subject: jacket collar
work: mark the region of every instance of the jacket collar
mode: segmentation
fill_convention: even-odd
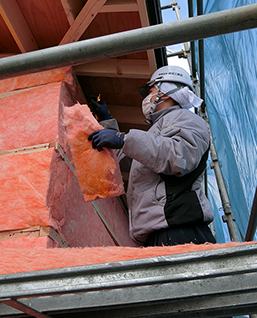
[[[158,111],[146,116],[147,122],[148,123],[152,125],[156,122],[162,117],[168,113],[175,110],[181,109],[182,108],[178,105],[174,105],[174,106],[169,107],[162,110]]]

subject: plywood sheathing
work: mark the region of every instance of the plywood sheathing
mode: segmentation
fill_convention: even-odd
[[[20,0],[16,0],[20,10],[21,14],[23,15],[27,25],[31,31],[35,39],[37,45],[40,49],[58,45],[65,34],[69,28],[69,24],[61,3],[61,1],[35,0],[25,0],[27,1]]]

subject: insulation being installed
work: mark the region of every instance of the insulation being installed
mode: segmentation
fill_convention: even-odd
[[[64,124],[67,128],[67,133],[66,137],[71,149],[76,172],[85,200],[86,201],[91,201],[97,198],[102,198],[114,196],[118,196],[124,193],[124,189],[120,170],[115,151],[105,148],[100,152],[92,147],[92,142],[88,140],[88,136],[96,130],[103,129],[93,116],[88,106],[77,103],[77,104],[71,107],[66,107],[64,111]]]
[[[51,225],[53,224],[50,217],[49,210],[46,204],[46,199],[49,182],[49,169],[53,150],[49,149],[42,152],[37,152],[29,154],[0,157],[1,161],[0,177],[2,188],[0,195],[0,231],[23,228],[40,225]]]
[[[0,241],[0,249],[2,249],[3,254],[7,247],[8,248],[19,251],[20,248],[31,248],[36,249],[41,248],[45,248],[49,249],[58,247],[58,244],[52,240],[52,239],[47,236],[44,236],[40,237],[22,237],[14,239],[4,240]]]
[[[196,244],[189,244],[173,246],[153,247],[142,248],[124,247],[107,247],[77,248],[54,249],[32,248],[19,248],[21,249],[7,248],[4,249],[0,247],[1,258],[0,267],[0,274],[4,274],[31,271],[80,266],[129,260],[146,258],[185,253],[215,249],[220,249],[226,247],[250,244],[246,242],[244,243],[210,244],[194,245]],[[251,242],[252,245],[255,242]]]
[[[32,74],[25,75],[7,79],[0,80],[0,93],[5,93],[5,95],[10,95],[10,92],[40,86],[51,83],[58,83],[65,82],[70,92],[71,97],[75,100],[84,101],[83,93],[82,93],[79,85],[77,85],[76,77],[74,76],[72,67],[67,67],[63,68],[57,69],[41,72],[39,72]]]
[[[0,179],[2,187],[0,197],[0,231],[24,228],[41,225],[48,226],[46,225],[54,226],[55,222],[52,217],[46,202],[52,173],[51,169],[53,154],[56,159],[55,149],[51,148],[46,150],[37,152],[22,154],[13,154],[0,157],[1,166],[0,173]],[[60,102],[70,105],[72,104],[66,87],[61,83],[54,83],[22,91],[18,91],[14,94],[0,98],[0,147],[1,151],[10,150],[54,142],[60,140],[60,131],[58,127],[60,108]],[[63,161],[57,157],[59,163]]]
[[[38,145],[58,142],[69,159],[72,157],[69,145],[64,139],[65,131],[63,124],[64,109],[73,109],[74,102],[65,82],[58,82],[14,91],[9,94],[0,94],[0,155],[1,166],[0,173],[0,181],[2,186],[0,196],[0,231],[5,231],[25,229],[36,226],[50,226],[58,232],[68,243],[71,247],[100,246],[113,246],[119,241],[119,245],[134,246],[128,234],[128,221],[124,212],[116,197],[99,199],[94,207],[91,202],[85,202],[78,178],[68,166],[59,152],[53,148],[46,149],[30,153],[18,154],[13,150]],[[14,239],[1,241],[0,247],[39,247],[48,248],[55,247],[50,237],[36,237],[27,239]],[[111,168],[118,167],[116,159],[106,152],[103,159],[108,162],[108,156],[111,160]],[[90,146],[90,162],[98,162],[91,158],[100,154]],[[121,193],[122,184],[120,179],[117,194]],[[27,78],[33,86],[35,77]],[[101,162],[98,169],[107,168]],[[6,151],[10,155],[2,155]],[[83,159],[86,166],[88,160]],[[118,170],[114,170],[114,176]]]

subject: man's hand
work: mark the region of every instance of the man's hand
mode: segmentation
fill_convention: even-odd
[[[96,96],[91,95],[90,97],[91,99],[89,105],[89,107],[94,116],[98,121],[98,122],[112,118],[109,112],[107,104],[102,100],[101,99],[100,94],[98,97]]]
[[[123,147],[125,133],[118,132],[114,130],[110,129],[101,129],[103,130],[98,130],[92,133],[88,138],[89,142],[90,141],[92,140],[92,144],[93,148],[97,148],[99,152],[100,151],[104,149],[102,148],[105,147],[113,149],[119,149]]]

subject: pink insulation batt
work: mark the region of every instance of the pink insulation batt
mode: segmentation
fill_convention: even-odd
[[[73,158],[76,170],[76,174],[78,177],[84,197],[86,201],[91,201],[97,198],[102,198],[124,194],[124,189],[121,175],[115,151],[105,148],[102,152],[92,148],[92,142],[88,140],[88,136],[96,130],[103,129],[93,116],[88,106],[77,103],[74,107],[66,107],[64,111],[64,123],[67,127],[67,140],[71,148]]]
[[[74,102],[79,101],[84,101],[84,97],[80,87],[77,83],[76,77],[75,77],[73,72],[72,67],[67,67],[63,68],[57,69],[41,72],[39,72],[32,74],[25,75],[8,79],[0,80],[0,93],[9,92],[43,85],[49,83],[56,83],[64,81],[68,88],[74,101]]]
[[[1,191],[0,196],[0,231],[16,230],[36,226],[51,226],[62,236],[71,247],[100,246],[112,246],[118,244],[110,233],[110,227],[121,245],[128,246],[135,246],[128,234],[128,220],[117,198],[113,196],[123,192],[123,187],[116,157],[114,152],[104,151],[101,155],[102,161],[98,168],[103,169],[103,160],[107,163],[108,169],[104,168],[104,175],[114,181],[107,180],[105,191],[105,196],[112,196],[108,198],[98,199],[97,204],[107,224],[105,224],[91,203],[85,201],[85,190],[82,192],[78,177],[69,168],[58,152],[53,147],[43,151],[26,154],[16,154],[5,156],[0,156],[1,165],[0,172]],[[9,85],[12,89],[23,88],[16,91],[0,94],[0,151],[8,150],[58,141],[71,161],[72,157],[70,146],[65,139],[67,126],[63,125],[64,109],[73,109],[74,101],[81,101],[78,87],[69,70],[60,70],[56,73],[46,72],[42,75],[23,76],[19,79],[13,79],[13,83],[4,79],[5,85],[0,85],[1,89]],[[49,248],[56,247],[56,243],[48,237],[27,237],[1,241],[0,247],[44,247]],[[85,163],[98,161],[98,151],[93,150],[90,143],[86,140],[87,147],[91,151],[86,158],[83,153]],[[91,113],[86,112],[89,117],[88,124],[83,117],[83,122],[88,129],[99,129],[99,125],[96,121],[91,125]],[[80,171],[80,164],[77,160],[76,149],[73,153],[77,171]],[[58,82],[42,85],[47,80],[53,80]],[[103,192],[99,195],[95,192],[92,197],[103,197]],[[68,85],[64,82],[57,81],[65,79],[68,75]],[[91,172],[94,183],[98,183],[94,176]],[[71,119],[67,127],[72,127]],[[71,145],[74,151],[74,139]],[[96,185],[94,191],[98,191]],[[31,86],[25,89],[26,85]],[[36,87],[31,85],[41,85]],[[81,165],[85,164],[81,161]]]
[[[0,157],[1,162],[0,177],[2,188],[0,195],[0,231],[6,230],[24,228],[40,225],[55,225],[50,216],[46,201],[49,188],[50,176],[50,167],[54,151],[51,147],[50,149],[40,152],[7,156]],[[59,104],[61,99],[67,102],[69,98],[64,86],[60,82],[22,91],[0,99],[0,150],[8,150],[58,141],[58,136]]]
[[[65,89],[61,89],[61,83],[57,83],[29,89],[15,93],[15,92],[8,96],[0,99],[0,149],[5,150],[18,148],[57,141],[58,139],[58,130],[59,104],[62,99],[67,100],[68,96],[60,96],[65,94]]]
[[[1,188],[0,195],[0,231],[26,228],[34,226],[45,226],[53,224],[50,218],[48,207],[46,205],[46,198],[48,190],[49,180],[49,169],[53,150],[50,149],[43,152],[38,152],[29,154],[0,157],[1,164],[0,175]]]
[[[46,236],[43,236],[39,237],[26,237],[14,238],[0,241],[0,250],[1,248],[3,252],[5,247],[6,248],[15,248],[18,252],[22,246],[23,249],[24,248],[55,248],[59,246],[58,243],[55,242],[50,238]]]
[[[143,248],[139,247],[102,247],[70,248],[54,249],[32,248],[22,248],[18,249],[8,248],[3,249],[0,247],[1,258],[0,267],[0,274],[6,274],[11,273],[32,271],[71,267],[113,262],[162,256],[200,251],[215,249],[219,249],[232,246],[246,245],[250,242],[246,242],[242,243],[210,244],[203,244],[199,245],[191,244],[187,244],[174,246],[152,247]],[[254,242],[249,243],[253,244]]]

